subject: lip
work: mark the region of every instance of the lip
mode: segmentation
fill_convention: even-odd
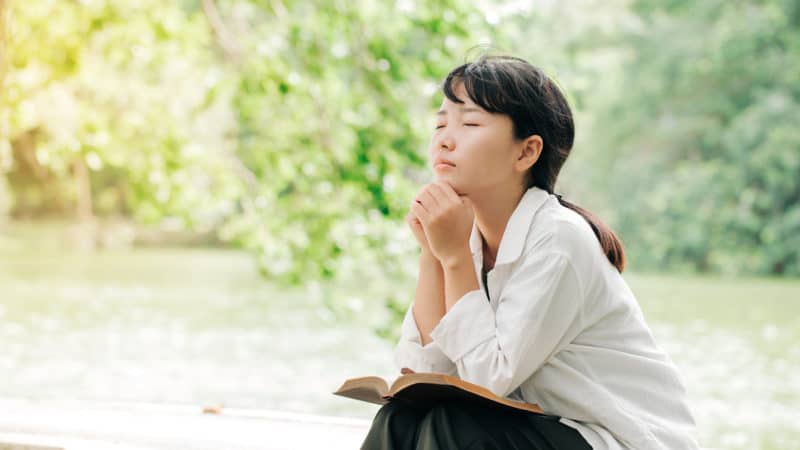
[[[455,167],[455,164],[448,160],[441,158],[437,158],[434,162],[434,166],[435,168],[444,167]]]
[[[436,169],[444,169],[456,167],[452,164],[446,163],[438,163],[433,167]]]

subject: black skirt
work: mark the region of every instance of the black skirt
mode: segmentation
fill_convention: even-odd
[[[458,403],[443,403],[430,408],[418,408],[399,401],[393,401],[382,406],[376,415],[361,448],[363,450],[454,450],[458,449],[481,450],[495,449],[500,450],[592,450],[590,446],[576,430],[561,423],[558,416],[548,416],[521,411],[489,409],[483,407]]]

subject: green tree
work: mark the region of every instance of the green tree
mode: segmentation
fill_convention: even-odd
[[[271,278],[313,286],[317,280],[333,280],[342,286],[360,286],[357,290],[368,302],[378,300],[390,314],[382,329],[389,334],[396,332],[392,325],[410,300],[406,282],[414,277],[414,242],[402,221],[414,190],[427,178],[425,143],[432,127],[430,115],[442,76],[474,43],[474,36],[487,29],[483,15],[470,6],[451,1],[409,3],[361,1],[348,2],[282,2],[220,3],[220,36],[227,36],[229,60],[237,67],[238,87],[233,103],[237,116],[237,158],[250,174],[249,193],[239,200],[240,214],[231,218],[222,231],[224,236],[258,252],[260,266]],[[331,291],[321,290],[323,298],[332,309],[342,309],[346,302],[336,301]]]
[[[86,219],[105,214],[126,214],[141,222],[154,223],[169,215],[189,226],[208,226],[214,210],[220,215],[230,207],[234,180],[226,169],[225,151],[233,151],[226,135],[235,117],[225,108],[232,94],[224,95],[225,78],[212,50],[208,25],[201,9],[156,1],[126,2],[69,2],[41,0],[9,3],[8,68],[0,94],[0,162],[14,195],[14,215],[67,213]]]
[[[374,2],[226,1],[142,2],[37,0],[10,4],[9,72],[0,93],[0,162],[13,195],[12,214],[18,216],[57,213],[88,219],[98,215],[123,214],[145,224],[171,223],[195,230],[214,229],[221,238],[254,251],[266,276],[295,285],[322,279],[374,280],[372,292],[389,302],[390,311],[404,307],[408,298],[391,296],[392,289],[379,280],[408,280],[415,247],[402,222],[412,192],[427,176],[424,145],[431,127],[428,117],[441,78],[487,28],[483,13],[457,2]]]
[[[634,267],[734,273],[800,275],[800,136],[795,119],[800,116],[800,7],[796,2],[776,0],[735,2],[709,1],[636,2],[633,9],[641,20],[619,38],[630,51],[618,78],[612,74],[612,94],[591,106],[597,109],[599,123],[594,132],[605,150],[595,158],[595,183],[611,186],[614,221],[631,252]]]

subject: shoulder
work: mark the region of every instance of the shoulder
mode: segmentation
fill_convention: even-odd
[[[598,255],[602,255],[602,249],[597,238],[588,222],[578,213],[563,206],[554,197],[547,200],[536,213],[531,223],[526,240],[524,254],[536,253],[541,254],[562,254],[577,268],[585,268],[587,263],[595,263]]]

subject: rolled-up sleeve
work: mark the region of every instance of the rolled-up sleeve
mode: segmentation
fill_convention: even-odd
[[[413,313],[413,302],[408,308],[401,327],[401,336],[394,350],[394,357],[395,363],[399,369],[408,368],[416,372],[432,372],[450,374],[456,374],[456,367],[453,361],[443,353],[436,342],[431,342],[423,346],[421,342],[421,337]]]
[[[504,397],[511,393],[579,333],[583,300],[583,290],[569,256],[563,253],[549,253],[542,255],[530,254],[523,256],[524,260],[512,274],[502,290],[496,312],[481,289],[468,292],[448,311],[431,333],[432,339],[444,355],[455,363],[460,378],[485,387],[497,395]]]

